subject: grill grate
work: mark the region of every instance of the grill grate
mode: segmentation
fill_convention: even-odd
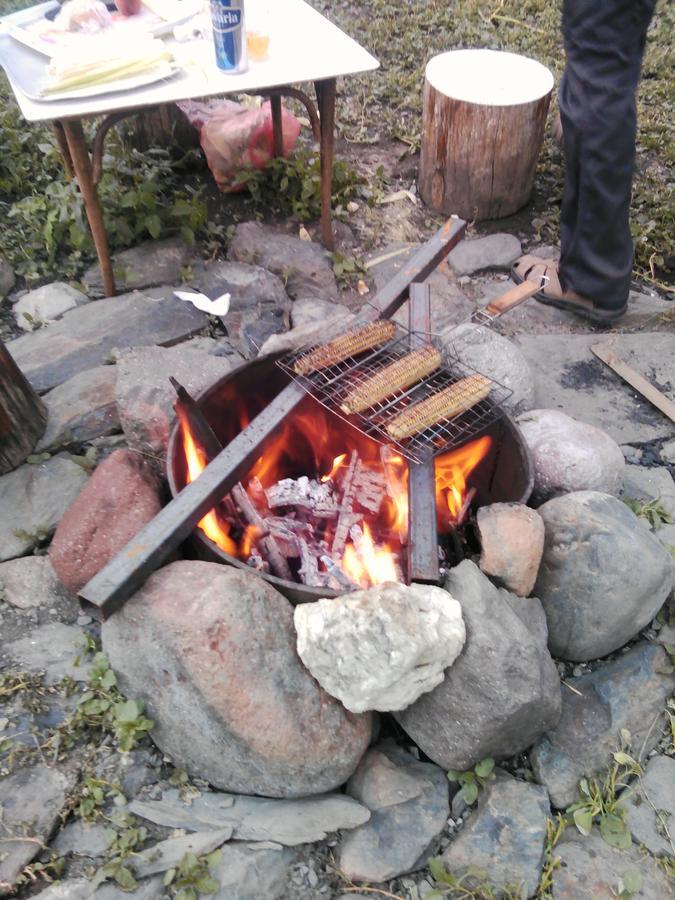
[[[504,414],[501,406],[513,392],[493,379],[490,395],[467,411],[451,419],[444,419],[408,439],[394,441],[386,431],[386,426],[393,417],[413,403],[420,401],[467,376],[480,373],[466,365],[427,334],[413,333],[399,329],[399,335],[387,344],[307,375],[298,375],[294,369],[294,363],[318,344],[305,347],[278,360],[277,364],[303,388],[330,411],[376,441],[395,447],[404,457],[413,462],[422,463],[471,439]],[[339,409],[347,394],[383,368],[406,354],[421,342],[432,343],[442,352],[444,366],[407,389],[398,391],[362,413],[346,415]]]

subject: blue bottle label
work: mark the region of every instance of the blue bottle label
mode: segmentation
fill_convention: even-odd
[[[243,5],[240,0],[237,5],[232,5],[231,0],[210,0],[211,15],[216,61],[219,68],[224,71],[233,72],[243,71],[246,66],[244,17]]]

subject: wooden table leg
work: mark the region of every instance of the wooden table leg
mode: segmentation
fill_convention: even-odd
[[[334,246],[331,215],[332,177],[335,113],[336,79],[331,79],[315,82],[315,86],[320,120],[320,152],[321,174],[321,219],[322,241],[327,249],[332,250]]]
[[[87,215],[101,270],[105,296],[112,296],[116,293],[114,277],[100,201],[93,178],[91,161],[86,145],[81,120],[62,120],[60,123],[64,132],[74,171],[84,202]]]
[[[275,158],[283,156],[283,133],[282,110],[282,100],[281,96],[275,94],[270,97],[273,129],[273,150]]]

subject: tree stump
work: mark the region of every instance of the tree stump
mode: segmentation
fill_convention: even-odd
[[[0,342],[0,475],[7,473],[22,463],[31,453],[45,430],[47,419],[47,409],[19,369],[2,342]]]
[[[456,214],[469,221],[498,218],[512,214],[526,204],[531,194],[537,160],[540,152],[553,83],[551,72],[536,61],[510,53],[486,50],[458,50],[436,56],[427,64],[424,97],[423,127],[418,190],[425,203],[437,212]]]

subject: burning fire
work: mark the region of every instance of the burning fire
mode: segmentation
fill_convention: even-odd
[[[403,581],[402,561],[408,534],[408,463],[391,447],[382,447],[308,399],[280,429],[242,483],[255,508],[266,506],[265,493],[282,479],[309,477],[323,490],[323,484],[338,498],[348,478],[354,451],[358,453],[362,473],[370,474],[383,486],[376,512],[359,505],[359,491],[355,497],[355,527],[351,527],[339,553],[331,553],[338,525],[337,516],[307,518],[308,525],[291,516],[292,523],[310,530],[313,542],[325,549],[319,553],[326,576],[338,574],[342,585],[351,583],[355,587],[366,587],[386,581]],[[490,437],[483,437],[438,458],[435,464],[438,521],[440,533],[458,528],[466,518],[475,492],[468,484],[470,474],[490,450]],[[233,522],[231,501],[225,500],[199,522],[199,528],[225,552],[244,561],[248,561],[264,534],[257,525]],[[188,420],[180,418],[186,465],[186,482],[192,482],[206,466],[206,456],[191,434]],[[249,416],[242,408],[239,419],[241,428],[247,424]],[[280,511],[265,509],[262,516],[276,514]]]

